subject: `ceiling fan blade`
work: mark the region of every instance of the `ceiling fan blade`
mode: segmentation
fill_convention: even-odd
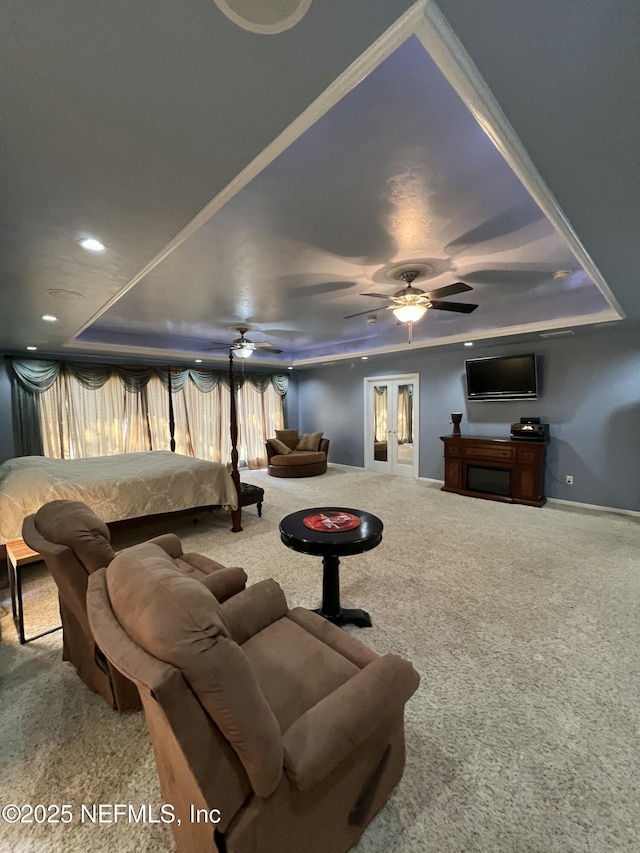
[[[264,341],[262,342],[257,342],[253,344],[255,350],[260,350],[264,352],[268,352],[276,354],[282,353],[282,350],[275,347],[268,342]]]
[[[260,329],[256,330],[268,336],[295,336],[299,334],[299,331],[295,329]]]
[[[435,309],[468,314],[473,312],[478,306],[477,304],[460,303],[435,300],[436,301],[431,301],[429,307]]]
[[[228,350],[233,348],[233,344],[221,344],[219,345],[210,347],[202,348],[201,352],[217,351],[224,350]]]
[[[348,319],[359,316],[365,315],[372,314],[379,310],[383,310],[383,306],[375,307],[365,311],[355,313],[355,314],[345,316],[343,319]],[[390,307],[392,306],[387,306]]]
[[[462,282],[456,282],[450,285],[445,286],[429,291],[429,295],[432,297],[440,298],[444,296],[455,295],[465,292],[471,291],[474,288]]]
[[[391,298],[390,296],[377,293],[362,293],[358,295],[373,297],[378,298],[387,299],[387,300]]]

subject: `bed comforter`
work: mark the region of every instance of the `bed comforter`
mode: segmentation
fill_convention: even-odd
[[[61,460],[38,456],[29,456],[10,459],[0,465],[0,545],[22,537],[22,520],[45,503],[59,498],[83,501],[105,522],[109,522],[219,504],[226,509],[237,509],[237,494],[231,477],[225,465],[189,457],[167,451],[152,451],[74,460]]]

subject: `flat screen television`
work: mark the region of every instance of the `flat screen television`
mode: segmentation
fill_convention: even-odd
[[[491,401],[537,399],[538,391],[536,360],[535,354],[488,357],[465,361],[467,392],[467,400]]]

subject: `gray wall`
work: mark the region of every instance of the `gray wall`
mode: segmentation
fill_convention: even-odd
[[[640,347],[637,328],[622,330],[600,330],[570,338],[468,348],[437,348],[338,362],[330,366],[306,369],[299,375],[299,431],[323,430],[331,440],[330,461],[357,466],[364,465],[363,431],[364,377],[408,373],[420,373],[420,476],[443,480],[442,443],[438,436],[451,433],[449,413],[463,411],[462,432],[469,435],[508,437],[511,423],[523,416],[539,416],[550,424],[551,441],[548,450],[546,489],[547,497],[640,511]],[[540,395],[537,401],[494,402],[468,402],[465,397],[464,362],[467,358],[535,351],[539,358]],[[574,486],[565,485],[565,474],[574,475]]]
[[[299,410],[298,391],[298,375],[293,371],[289,371],[289,383],[286,395],[283,400],[283,412],[285,428],[293,429],[298,428],[298,414]]]
[[[11,388],[7,368],[7,363],[4,359],[0,359],[0,463],[15,456],[12,421]]]

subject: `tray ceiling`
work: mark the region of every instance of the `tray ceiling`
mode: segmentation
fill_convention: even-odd
[[[9,138],[11,162],[23,166],[7,178],[18,205],[6,221],[3,282],[10,281],[22,299],[0,345],[19,352],[30,342],[41,351],[97,353],[213,360],[226,355],[211,342],[232,343],[234,326],[246,324],[252,341],[270,341],[282,354],[253,354],[254,361],[297,363],[407,348],[407,326],[398,324],[384,301],[360,294],[373,291],[390,295],[404,285],[389,274],[399,264],[417,262],[431,269],[414,284],[427,291],[462,280],[474,289],[454,300],[479,304],[473,315],[431,310],[413,328],[414,347],[497,337],[616,319],[623,316],[603,279],[587,269],[520,180],[415,34],[399,38],[385,57],[301,132],[293,131],[276,157],[259,157],[273,140],[274,115],[282,99],[262,91],[248,116],[234,100],[230,76],[214,76],[233,44],[253,47],[270,65],[269,81],[292,79],[291,57],[309,43],[309,32],[326,22],[315,3],[297,26],[279,36],[248,35],[215,11],[214,27],[201,6],[196,19],[174,21],[179,46],[193,39],[192,49],[178,56],[165,21],[138,32],[121,32],[114,22],[91,37],[78,64],[95,73],[79,80],[65,47],[77,50],[90,20],[55,20],[63,43],[31,45],[46,52],[9,96],[9,115],[26,117],[20,102],[38,84],[50,136],[31,138],[27,121]],[[76,239],[90,233],[108,244],[105,253],[92,256],[78,248]],[[138,37],[148,57],[150,28],[157,39],[150,73],[132,52]],[[204,60],[203,29],[222,50],[218,61]],[[289,62],[276,61],[271,42],[289,38]],[[42,330],[41,313],[59,315],[55,328]],[[299,113],[312,90],[298,81]],[[223,180],[224,175],[239,175],[254,161],[251,179]],[[387,21],[377,7],[377,25],[390,23],[404,4]],[[172,54],[160,74],[159,60],[163,51]],[[232,68],[243,92],[242,66]],[[233,122],[215,122],[216,108]],[[71,14],[75,4],[69,0],[61,6]],[[351,38],[350,49],[365,49]]]

